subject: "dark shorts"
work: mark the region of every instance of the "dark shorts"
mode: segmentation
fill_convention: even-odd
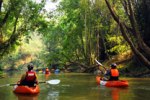
[[[110,77],[109,81],[114,81],[119,80],[119,77]]]
[[[26,85],[30,87],[31,87],[35,86],[35,82],[31,82],[23,81],[19,84],[22,85]]]

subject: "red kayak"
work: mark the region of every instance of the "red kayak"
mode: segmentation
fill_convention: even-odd
[[[31,87],[25,86],[21,86],[15,85],[14,88],[13,92],[15,93],[24,94],[38,94],[40,91],[39,86]]]
[[[112,81],[107,81],[101,80],[101,77],[97,76],[96,77],[96,82],[99,86],[99,84],[104,86],[111,87],[128,87],[129,86],[128,81],[124,80]]]

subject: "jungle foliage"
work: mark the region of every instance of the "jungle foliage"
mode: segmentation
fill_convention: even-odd
[[[33,38],[31,34],[36,33],[41,36],[42,40],[44,41],[43,46],[41,49],[42,52],[37,52],[34,62],[46,66],[51,66],[55,65],[59,66],[63,66],[67,68],[70,66],[74,67],[78,67],[84,71],[91,68],[95,68],[96,65],[94,59],[101,61],[111,60],[115,55],[121,54],[125,52],[132,51],[137,59],[144,65],[149,69],[150,63],[150,52],[149,47],[150,43],[149,34],[149,26],[150,22],[149,13],[150,9],[148,0],[98,0],[52,0],[53,3],[60,1],[57,9],[50,11],[44,10],[44,5],[46,4],[46,0],[41,0],[41,2],[37,3],[33,0],[8,0],[6,1],[0,0],[0,57],[2,60],[14,51],[18,50],[17,48],[24,44],[23,40],[26,40],[26,43]],[[30,51],[29,55],[32,55]],[[16,56],[20,56],[17,53]],[[18,57],[16,60],[20,58]]]
[[[59,5],[57,9],[53,13],[53,15],[50,13],[49,25],[47,29],[48,32],[43,34],[45,43],[47,47],[48,55],[45,60],[46,62],[46,60],[51,61],[48,63],[52,63],[56,64],[57,63],[66,65],[75,65],[83,68],[87,68],[93,66],[95,63],[94,59],[99,59],[97,60],[106,61],[104,60],[109,59],[114,55],[119,54],[126,51],[130,49],[127,44],[125,40],[123,39],[118,27],[114,20],[112,19],[104,1],[100,0],[94,0],[96,1],[88,0],[77,0],[73,1],[69,0],[62,0]],[[121,10],[119,10],[118,13],[123,16],[124,16]]]

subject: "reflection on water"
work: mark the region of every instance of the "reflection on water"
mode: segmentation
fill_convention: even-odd
[[[50,74],[45,74],[45,80],[48,80],[50,76]]]
[[[38,95],[29,95],[17,94],[14,93],[14,95],[16,95],[18,99],[16,100],[38,100]]]
[[[129,92],[128,91],[128,88],[112,88],[111,91],[112,100],[121,100],[119,99],[121,95],[121,94],[125,93]],[[122,92],[123,93],[121,93],[121,92]]]
[[[128,94],[129,90],[128,92],[129,88],[121,88],[111,87],[99,86],[98,84],[97,88],[93,88],[98,91],[97,92],[97,93],[94,94],[98,95],[96,99],[97,100],[101,100],[99,99],[105,98],[102,100],[131,100],[127,98],[129,97],[125,95]]]
[[[59,92],[57,91],[49,91],[47,96],[47,100],[59,100]]]
[[[119,100],[119,89],[117,88],[114,88],[114,90],[113,88],[111,92],[112,100]]]
[[[80,73],[74,74],[65,74],[67,73],[57,75],[53,74],[46,78],[44,74],[38,74],[39,81],[44,81],[54,79],[59,79],[61,80],[60,84],[56,85],[52,85],[43,83],[44,84],[39,84],[40,88],[40,92],[39,94],[35,96],[31,95],[16,95],[12,92],[13,88],[12,86],[4,86],[6,85],[4,84],[16,83],[20,78],[20,73],[17,73],[14,75],[6,78],[0,79],[0,85],[4,85],[3,87],[0,87],[0,100],[149,100],[150,96],[149,94],[150,92],[150,78],[145,79],[133,78],[128,78],[124,79],[129,81],[129,87],[127,88],[113,88],[97,85],[96,84],[94,75],[86,74],[78,74]]]

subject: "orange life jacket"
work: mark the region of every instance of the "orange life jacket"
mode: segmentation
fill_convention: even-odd
[[[119,71],[116,69],[111,69],[111,76],[114,77],[118,77],[119,75]]]
[[[35,81],[36,77],[36,75],[34,71],[28,71],[26,72],[26,76],[25,80],[31,82]]]

